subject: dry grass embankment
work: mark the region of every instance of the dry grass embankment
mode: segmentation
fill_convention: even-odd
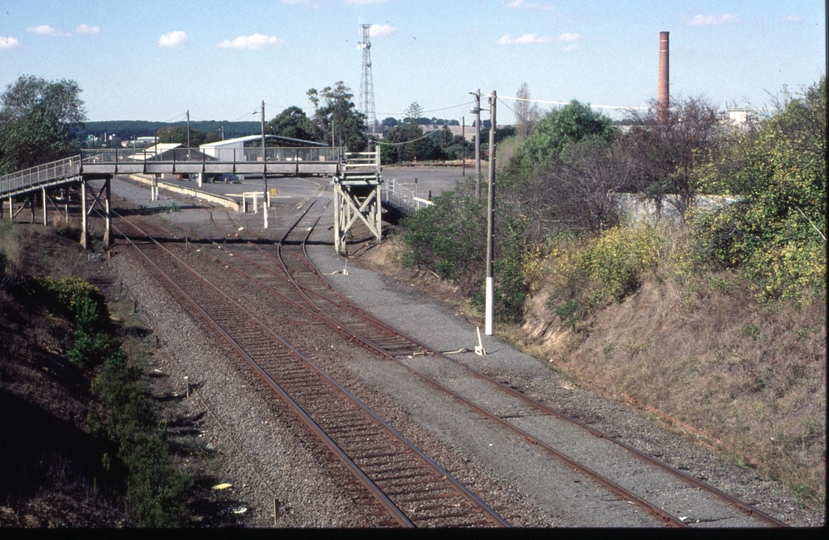
[[[715,272],[684,266],[676,242],[666,250],[666,242],[648,268],[640,270],[637,290],[619,302],[612,302],[568,322],[551,285],[560,279],[561,258],[545,261],[533,276],[534,293],[528,302],[520,342],[533,353],[610,398],[623,401],[649,415],[672,430],[687,435],[733,459],[739,465],[753,469],[761,477],[784,481],[804,503],[819,506],[825,505],[826,399],[826,292],[800,305],[782,302],[760,303],[749,284],[732,271]]]
[[[538,265],[532,276],[532,293],[526,304],[524,325],[497,328],[499,335],[610,399],[624,402],[670,430],[713,449],[761,477],[779,480],[788,485],[804,504],[821,508],[825,503],[826,397],[826,313],[825,294],[804,306],[758,303],[748,284],[733,273],[689,273],[679,276],[663,246],[658,265],[642,273],[638,290],[619,303],[612,303],[581,317],[575,325],[556,314],[557,303],[550,302],[551,284],[556,278],[552,259]],[[451,283],[441,281],[427,271],[403,270],[396,260],[399,248],[394,237],[360,257],[367,266],[416,284],[474,318],[477,316]]]

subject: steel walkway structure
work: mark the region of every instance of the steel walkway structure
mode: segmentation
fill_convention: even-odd
[[[157,190],[155,182],[161,174],[193,174],[208,175],[231,174],[261,175],[265,177],[321,175],[334,177],[338,195],[335,246],[338,251],[344,250],[346,233],[360,216],[380,241],[379,197],[376,191],[380,183],[379,152],[355,154],[344,153],[342,148],[318,147],[279,147],[272,148],[242,148],[225,150],[219,159],[196,148],[177,148],[163,152],[114,150],[83,150],[81,154],[0,177],[0,220],[7,202],[11,217],[15,216],[28,206],[34,223],[38,198],[43,212],[43,224],[47,225],[47,207],[50,203],[59,212],[58,203],[64,203],[68,215],[69,192],[81,191],[78,198],[81,205],[81,244],[88,248],[88,216],[98,209],[106,222],[103,244],[109,248],[111,235],[110,206],[111,179],[117,175],[150,175],[154,181],[153,189]],[[102,180],[104,185],[97,187],[89,182]],[[21,198],[22,206],[16,210],[15,205]]]

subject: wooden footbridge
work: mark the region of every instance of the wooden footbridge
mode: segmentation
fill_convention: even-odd
[[[335,249],[344,254],[348,230],[359,220],[365,223],[379,242],[381,238],[380,152],[348,153],[341,148],[317,147],[295,148],[250,148],[228,149],[217,158],[196,148],[177,148],[163,152],[112,150],[83,150],[81,154],[0,177],[0,220],[6,205],[12,218],[28,207],[32,212],[32,223],[35,219],[37,206],[41,206],[43,225],[47,224],[47,207],[51,205],[60,212],[59,204],[63,204],[68,216],[69,201],[81,203],[81,245],[89,247],[88,218],[94,211],[105,218],[104,246],[109,247],[111,240],[110,198],[112,177],[119,175],[150,175],[153,180],[153,190],[157,190],[157,180],[162,174],[179,175],[184,174],[210,175],[233,174],[260,175],[265,178],[314,175],[331,176],[335,191]]]

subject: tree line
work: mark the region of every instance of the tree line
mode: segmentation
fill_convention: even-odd
[[[190,122],[189,130],[185,122],[167,123],[144,121],[120,121],[86,122],[86,111],[80,95],[82,91],[76,82],[64,79],[51,81],[25,74],[7,86],[0,99],[0,172],[7,173],[76,154],[83,148],[118,148],[141,136],[155,136],[160,143],[177,143],[193,147],[225,139],[261,133],[261,123],[253,121],[237,122],[203,121]],[[306,92],[314,112],[309,116],[299,106],[290,106],[265,123],[265,132],[269,134],[345,147],[350,151],[365,151],[371,146],[383,143],[382,158],[385,163],[404,161],[456,160],[471,149],[473,143],[451,133],[447,126],[458,125],[457,120],[423,118],[423,108],[413,102],[402,121],[387,117],[375,127],[383,132],[384,137],[375,137],[367,127],[365,115],[356,109],[351,90],[340,81],[321,89],[311,88]],[[440,130],[424,136],[423,126],[443,126]],[[498,132],[499,140],[511,135],[511,127]],[[483,121],[482,140],[487,141],[489,124]]]
[[[659,241],[651,235],[629,234],[618,203],[620,194],[638,194],[653,202],[658,211],[671,207],[679,217],[681,232],[675,254],[683,263],[682,271],[692,273],[730,271],[749,281],[760,301],[797,300],[825,293],[826,239],[826,85],[824,77],[797,95],[787,94],[764,116],[738,126],[726,120],[711,103],[700,97],[673,98],[669,111],[660,111],[655,101],[645,111],[628,111],[622,126],[577,100],[541,115],[530,106],[518,110],[514,137],[502,144],[512,148],[511,156],[496,177],[496,318],[520,322],[533,268],[549,257],[571,257],[561,261],[560,268],[570,267],[573,273],[551,297],[556,308],[595,309],[604,301],[618,301],[637,289],[640,272],[659,257],[652,253]],[[402,223],[406,264],[428,268],[444,279],[454,280],[473,300],[482,299],[485,258],[486,214],[471,185],[460,184]],[[699,194],[723,196],[729,202],[710,210],[697,205]]]

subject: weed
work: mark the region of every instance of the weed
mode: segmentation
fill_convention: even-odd
[[[755,342],[759,338],[760,332],[759,328],[753,324],[745,324],[742,329],[743,333],[749,337]]]
[[[194,482],[190,476],[173,470],[169,464],[169,449],[163,434],[164,428],[153,403],[139,388],[140,370],[128,364],[126,354],[119,348],[105,362],[103,371],[93,380],[92,393],[104,403],[104,409],[99,412],[99,419],[111,437],[119,446],[118,457],[126,467],[129,475],[127,495],[128,509],[142,526],[165,527],[180,525],[186,514],[186,503]]]
[[[710,279],[709,283],[709,287],[713,290],[720,292],[724,294],[729,294],[731,286],[729,282],[726,278],[714,276]]]
[[[571,299],[566,302],[555,309],[555,314],[560,317],[563,322],[574,332],[576,329],[576,324],[579,319],[579,306],[575,299]]]

